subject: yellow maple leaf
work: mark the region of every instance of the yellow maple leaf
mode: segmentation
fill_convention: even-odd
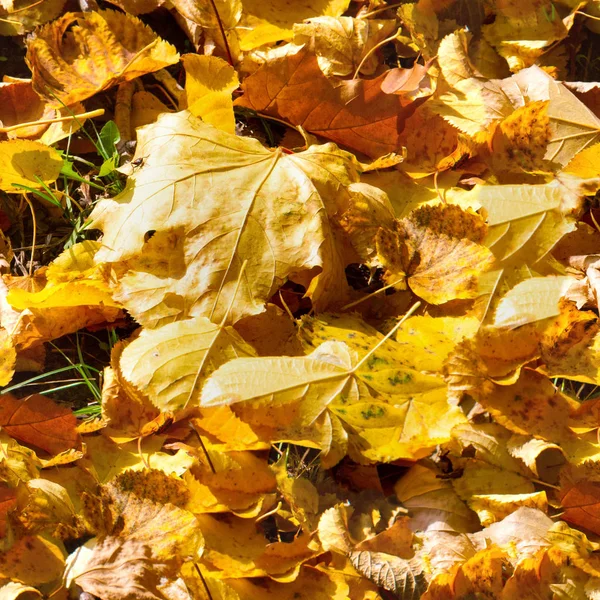
[[[139,131],[136,157],[146,157],[142,166],[133,174],[125,191],[117,199],[100,201],[91,216],[91,226],[104,230],[102,245],[95,258],[97,262],[108,262],[127,271],[116,285],[115,295],[142,324],[152,326],[191,316],[205,316],[216,322],[222,319],[233,298],[244,259],[249,261],[231,310],[231,322],[262,311],[267,300],[285,280],[295,274],[306,284],[319,269],[323,271],[312,283],[310,293],[315,304],[320,307],[338,296],[346,287],[342,261],[338,254],[327,215],[335,211],[337,198],[344,195],[344,189],[358,179],[356,159],[332,144],[310,147],[307,151],[292,155],[266,149],[256,140],[238,137],[220,131],[185,112],[160,115],[158,122]],[[231,204],[231,210],[223,208],[224,199]]]
[[[202,391],[201,406],[232,405],[241,419],[251,423],[277,426],[280,431],[274,435],[286,440],[290,430],[307,428],[322,416],[340,420],[349,435],[348,445],[351,455],[376,460],[418,456],[449,435],[449,428],[462,420],[461,412],[448,406],[445,386],[441,380],[395,364],[393,350],[385,350],[394,342],[372,336],[369,345],[354,332],[348,331],[346,337],[347,344],[339,342],[324,342],[307,357],[284,357],[237,359],[226,363],[209,378]]]
[[[216,325],[204,317],[172,323],[153,330],[143,329],[138,337],[125,347],[119,358],[120,375],[124,378],[163,412],[174,411],[197,405],[201,388],[207,377],[220,366],[229,360],[243,356],[255,356],[255,351],[238,335],[234,328]]]

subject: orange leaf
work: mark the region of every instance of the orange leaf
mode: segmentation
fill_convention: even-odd
[[[282,118],[309,131],[372,157],[376,157],[399,150],[399,135],[404,128],[405,121],[421,102],[412,102],[399,96],[384,93],[381,88],[385,74],[371,80],[329,80],[319,68],[316,56],[305,46],[297,51],[269,61],[246,79],[242,86],[245,93],[235,104],[254,109],[258,112]]]
[[[80,438],[76,429],[77,421],[71,410],[59,406],[44,396],[35,394],[19,400],[9,393],[0,397],[0,426],[5,430],[7,434],[20,441],[35,446],[52,454],[56,454],[80,446]]]

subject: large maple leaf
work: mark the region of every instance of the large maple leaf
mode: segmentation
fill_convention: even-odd
[[[127,272],[116,285],[115,294],[142,325],[153,325],[191,316],[206,316],[214,321],[222,319],[237,292],[231,314],[233,322],[245,315],[260,313],[266,301],[286,279],[296,277],[308,286],[312,277],[323,271],[310,290],[314,303],[324,303],[345,289],[343,267],[337,255],[328,215],[334,212],[348,185],[356,181],[358,164],[352,156],[331,144],[310,147],[307,151],[292,155],[266,149],[256,140],[240,138],[215,129],[185,112],[162,115],[156,123],[140,130],[136,157],[144,159],[144,164],[130,179],[124,192],[114,199],[101,201],[92,214],[92,226],[104,230],[103,244],[96,256],[96,262],[108,262]],[[243,261],[249,261],[237,290]]]

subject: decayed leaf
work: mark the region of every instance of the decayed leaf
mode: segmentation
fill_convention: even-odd
[[[10,435],[19,440],[54,454],[79,446],[81,441],[76,429],[77,420],[71,410],[58,405],[48,398],[38,394],[29,396],[21,400],[10,394],[5,394],[0,397],[0,426]]]
[[[58,484],[41,478],[30,480],[25,488],[19,488],[15,518],[27,532],[33,534],[46,533],[51,536],[61,539],[76,538],[82,535],[85,531],[70,499],[66,489]]]
[[[183,562],[196,559],[203,543],[196,519],[190,512],[176,506],[172,502],[184,503],[185,499],[181,494],[181,488],[175,480],[155,472],[133,474],[129,472],[121,475],[105,488],[111,502],[103,507],[91,499],[86,507],[97,515],[101,509],[112,515],[106,519],[100,535],[77,549],[68,557],[65,576],[67,586],[77,583],[84,591],[110,600],[120,598],[125,594],[132,598],[143,600],[162,600],[163,596],[156,587],[165,580],[174,580]]]
[[[385,94],[380,88],[385,75],[369,80],[330,81],[319,68],[317,57],[307,46],[298,47],[292,46],[287,53],[266,63],[242,83],[244,95],[236,101],[236,105],[245,106],[256,111],[281,118],[308,131],[373,157],[399,151],[401,145],[399,135],[403,130],[405,122],[417,106],[399,96]]]
[[[570,412],[578,406],[576,402],[559,392],[545,376],[525,368],[517,382],[512,385],[502,386],[489,384],[482,386],[482,393],[476,393],[477,400],[493,415],[496,421],[518,434],[531,435],[562,445],[574,439],[567,426]]]
[[[182,61],[186,70],[185,99],[181,106],[182,109],[188,109],[191,114],[216,127],[229,133],[235,133],[235,124],[231,94],[240,85],[235,70],[223,60],[216,57],[187,54],[182,56]]]
[[[92,215],[92,225],[105,231],[102,244],[95,261],[112,263],[129,270],[119,281],[115,295],[141,323],[153,326],[178,318],[206,316],[215,322],[222,319],[233,299],[244,260],[249,260],[230,312],[233,323],[246,315],[260,313],[269,297],[288,277],[320,266],[324,271],[310,289],[314,303],[327,302],[327,294],[334,295],[331,285],[344,287],[342,267],[334,253],[331,230],[325,215],[335,209],[336,196],[343,193],[345,187],[357,179],[353,158],[332,145],[312,146],[305,152],[290,156],[263,148],[256,140],[241,138],[219,131],[184,112],[161,115],[156,124],[139,131],[136,157],[146,157],[143,166],[136,171],[122,195],[115,200],[101,200]],[[231,203],[231,211],[224,210],[223,199]]]
[[[443,205],[438,207],[424,207],[416,210],[408,217],[397,223],[396,231],[380,229],[376,238],[378,259],[386,270],[384,277],[387,283],[403,289],[407,283],[414,293],[432,304],[440,304],[451,300],[477,297],[479,292],[478,283],[479,276],[491,267],[494,258],[481,243],[486,233],[485,223],[477,215],[467,213],[455,205]]]
[[[256,353],[237,333],[233,328],[216,325],[203,317],[172,323],[154,330],[143,329],[141,334],[123,350],[119,362],[121,375],[163,412],[174,411],[197,405],[202,386],[207,377],[220,366],[229,360],[243,356],[252,356]]]
[[[354,567],[361,573],[379,586],[394,593],[397,597],[403,600],[418,600],[426,588],[424,575],[417,565],[406,559],[380,552],[357,551],[350,553],[350,558]]]
[[[104,10],[96,12],[67,13],[50,24],[38,30],[28,42],[27,60],[32,70],[33,89],[53,106],[67,105],[88,98],[100,91],[122,82],[132,80],[144,74],[156,71],[177,62],[179,57],[173,46],[162,40],[137,18],[113,10]]]
[[[56,180],[62,167],[63,162],[57,151],[42,143],[25,140],[12,140],[10,141],[0,142],[0,189],[9,192],[16,192],[20,191],[16,185],[38,188],[42,187],[40,181],[47,184]]]

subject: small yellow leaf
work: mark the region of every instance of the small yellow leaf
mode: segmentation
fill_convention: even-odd
[[[14,185],[21,185],[36,188],[41,188],[43,183],[47,184],[56,180],[62,167],[63,162],[58,152],[52,148],[39,142],[24,140],[11,140],[0,142],[0,190],[15,192],[22,191]]]
[[[566,295],[568,289],[576,280],[571,276],[548,276],[546,277],[533,277],[518,284],[502,297],[496,310],[494,322],[495,327],[502,327],[513,328],[560,315],[560,299]]]
[[[312,17],[324,16],[339,17],[344,13],[350,4],[350,0],[308,0],[302,3],[290,3],[283,0],[242,0],[244,18],[241,24],[246,26],[239,29],[241,51],[250,50],[264,44],[292,38],[294,25]]]
[[[433,207],[425,206],[414,211],[406,218],[397,222],[395,230],[380,229],[376,237],[378,257],[385,270],[385,282],[403,289],[406,281],[415,294],[432,304],[440,304],[456,299],[473,298],[480,294],[478,283],[480,276],[491,267],[494,257],[481,243],[487,231],[486,225],[478,215],[464,211],[455,205],[442,205]]]
[[[235,133],[235,122],[233,110],[232,92],[240,85],[236,72],[233,67],[218,57],[193,54],[182,55],[182,61],[186,70],[185,99],[181,106],[182,110],[186,108],[195,116],[223,131],[230,133]]]

